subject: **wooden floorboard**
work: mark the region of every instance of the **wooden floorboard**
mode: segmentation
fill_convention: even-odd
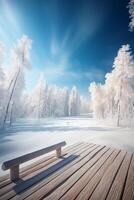
[[[121,199],[126,200],[126,199],[130,200],[134,200],[134,154],[133,154],[131,162],[129,167],[128,176],[127,176],[125,188],[123,194],[123,198]]]
[[[82,143],[77,143],[75,144],[63,149],[62,153],[63,157],[57,159],[54,153],[41,159],[21,169],[21,179],[15,183],[10,181],[7,175],[0,178],[0,200],[6,200],[10,199],[15,200],[20,200],[24,199],[29,200],[73,200],[114,200],[134,200],[134,154],[127,152],[123,150],[119,150],[112,148],[104,146],[94,144]]]
[[[106,199],[109,200],[113,199],[116,200],[120,200],[124,187],[125,182],[129,166],[131,159],[132,154],[131,156],[131,154],[127,153],[123,161],[117,174],[113,182],[110,190],[108,194]]]

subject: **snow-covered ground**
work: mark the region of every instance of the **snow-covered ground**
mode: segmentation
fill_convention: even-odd
[[[82,116],[80,117],[59,118],[57,119],[50,118],[39,120],[21,120],[16,123],[12,128],[8,129],[4,132],[1,132],[0,137],[0,165],[4,161],[22,155],[45,147],[62,141],[66,141],[67,145],[83,141],[91,143],[102,144],[109,146],[118,148],[125,149],[131,152],[134,152],[134,129],[130,128],[123,128],[115,127],[108,125],[107,126],[102,122],[98,122],[91,118],[87,116]],[[0,169],[0,174],[4,174],[3,173]]]

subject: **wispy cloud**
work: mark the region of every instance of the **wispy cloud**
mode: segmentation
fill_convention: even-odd
[[[88,5],[83,3],[82,6],[78,12],[78,13],[75,19],[74,18],[75,24],[72,19],[72,23],[67,29],[62,42],[62,48],[64,48],[68,50],[69,55],[73,54],[75,50],[77,50],[86,40],[91,39],[94,35],[99,29],[104,20],[106,12],[103,12],[103,10],[101,6],[94,6],[96,5],[92,3]]]
[[[43,71],[45,76],[48,80],[52,81],[56,81],[60,79],[66,79],[67,76],[69,79],[78,80],[86,79],[90,81],[89,82],[97,79],[98,80],[102,80],[104,77],[104,73],[100,71],[95,68],[92,70],[89,65],[89,70],[82,71],[74,70],[74,67],[83,69],[83,66],[74,66],[73,59],[73,54],[86,40],[90,38],[91,39],[92,37],[100,27],[101,24],[104,18],[104,15],[101,9],[98,12],[98,8],[94,9],[91,4],[89,7],[85,4],[83,4],[83,7],[81,7],[76,16],[74,20],[72,19],[71,23],[65,33],[62,39],[58,41],[55,34],[53,34],[53,38],[51,39],[50,54],[50,59],[49,59],[44,63],[44,67]]]
[[[78,66],[80,67],[76,70],[72,67],[77,67],[73,65],[69,61],[65,59],[66,60],[62,59],[64,60],[60,60],[60,62],[55,63],[48,61],[45,66],[43,71],[44,75],[49,82],[54,81],[68,79],[72,80],[78,82],[76,81],[81,81],[86,79],[87,80],[90,82],[95,80],[102,81],[104,79],[105,75],[104,71],[100,70],[95,67],[90,67],[90,66],[85,70],[79,70],[82,69],[82,66]]]
[[[44,78],[51,84],[60,84],[60,82],[64,80],[64,83],[72,82],[75,84],[85,81],[91,83],[89,82],[95,81],[100,82],[103,80],[104,80],[105,75],[104,71],[100,70],[92,66],[86,67],[85,66],[86,70],[81,70],[83,66],[79,64],[78,65],[79,66],[77,70],[74,70],[77,68],[77,62],[74,66],[68,59],[68,57],[63,56],[58,60],[49,60],[49,59],[45,61],[44,67],[45,68],[41,69],[35,67],[33,68],[28,72],[26,74],[27,89],[30,90],[34,87],[41,73],[45,74],[44,75]],[[65,86],[69,86],[67,85],[62,85]]]
[[[51,40],[50,51],[52,55],[53,56],[57,56],[59,54],[60,50],[59,45],[55,37],[54,36]]]
[[[12,7],[11,1],[7,0],[1,0],[0,3],[0,40],[1,40],[8,44],[12,44],[10,43],[21,33],[21,29],[20,24],[19,25],[17,18],[18,20],[17,12],[13,6]]]

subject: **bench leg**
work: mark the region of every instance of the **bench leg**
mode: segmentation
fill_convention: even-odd
[[[11,181],[15,181],[19,179],[19,165],[15,166],[14,165],[11,169],[10,167],[10,179]]]
[[[61,148],[57,149],[56,148],[56,152],[57,158],[61,157]]]

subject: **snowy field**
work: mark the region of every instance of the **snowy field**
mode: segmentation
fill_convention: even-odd
[[[105,126],[103,122],[97,122],[93,119],[88,116],[82,116],[80,117],[58,118],[59,119],[52,118],[40,120],[21,120],[16,123],[11,129],[7,129],[5,132],[1,132],[0,137],[0,165],[4,161],[22,155],[45,147],[62,141],[66,141],[68,145],[78,142],[82,142],[83,141],[91,143],[102,144],[109,146],[118,148],[125,149],[131,152],[134,152],[134,129],[130,128],[123,128],[113,127],[109,125]],[[3,173],[0,169],[1,176]]]

